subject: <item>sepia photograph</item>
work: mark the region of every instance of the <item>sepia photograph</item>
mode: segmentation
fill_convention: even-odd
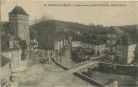
[[[0,87],[138,87],[138,2],[134,1],[63,1],[31,0],[1,0],[0,7],[1,8],[0,13],[0,62],[1,66],[0,71]]]

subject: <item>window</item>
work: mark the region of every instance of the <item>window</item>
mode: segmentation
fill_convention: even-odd
[[[15,76],[10,76],[10,81],[13,82],[15,81]]]

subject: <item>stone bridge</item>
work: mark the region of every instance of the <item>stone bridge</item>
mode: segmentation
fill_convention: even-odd
[[[102,56],[94,57],[90,60],[86,61],[76,64],[72,67],[66,67],[66,66],[61,64],[53,58],[53,61],[58,65],[69,72],[73,72],[72,73],[80,70],[84,68],[90,67],[93,66],[97,66],[98,62],[94,60],[104,57],[103,56],[102,54]]]

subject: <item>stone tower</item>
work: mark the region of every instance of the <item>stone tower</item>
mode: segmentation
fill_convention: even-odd
[[[24,10],[22,7],[17,6],[10,12],[9,13],[9,21],[11,32],[14,37],[18,37],[22,40],[25,40],[29,46],[30,42],[30,38],[29,29],[29,16]]]

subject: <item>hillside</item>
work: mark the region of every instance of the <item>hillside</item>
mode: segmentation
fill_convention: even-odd
[[[106,35],[108,31],[111,27],[107,27],[100,25],[86,25],[78,23],[71,22],[67,22],[55,20],[50,20],[46,21],[42,21],[38,23],[34,24],[30,26],[31,34],[31,39],[33,38],[37,38],[39,43],[39,47],[42,48],[50,49],[54,47],[53,46],[54,41],[60,39],[64,37],[72,36],[77,33],[79,32],[82,35],[91,34],[89,33],[98,34],[102,34]],[[136,41],[136,26],[134,25],[130,25],[126,26],[119,26],[121,30],[125,31],[131,38],[132,39],[135,41]]]
[[[137,32],[138,27],[137,29],[136,25],[127,25],[125,26],[120,26],[120,29],[126,32],[133,41],[136,41],[138,36],[137,37],[138,30]]]
[[[86,30],[88,26],[82,24],[69,22],[66,22],[54,20],[51,20],[47,21],[43,21],[33,25],[30,28],[31,32],[30,36],[31,34],[31,39],[33,38],[37,38],[39,43],[39,47],[42,48],[50,49],[53,48],[53,45],[52,45],[55,40],[60,39],[64,37],[66,37],[74,34],[75,32],[82,31]],[[45,46],[42,47],[42,45],[44,45],[45,43]]]

